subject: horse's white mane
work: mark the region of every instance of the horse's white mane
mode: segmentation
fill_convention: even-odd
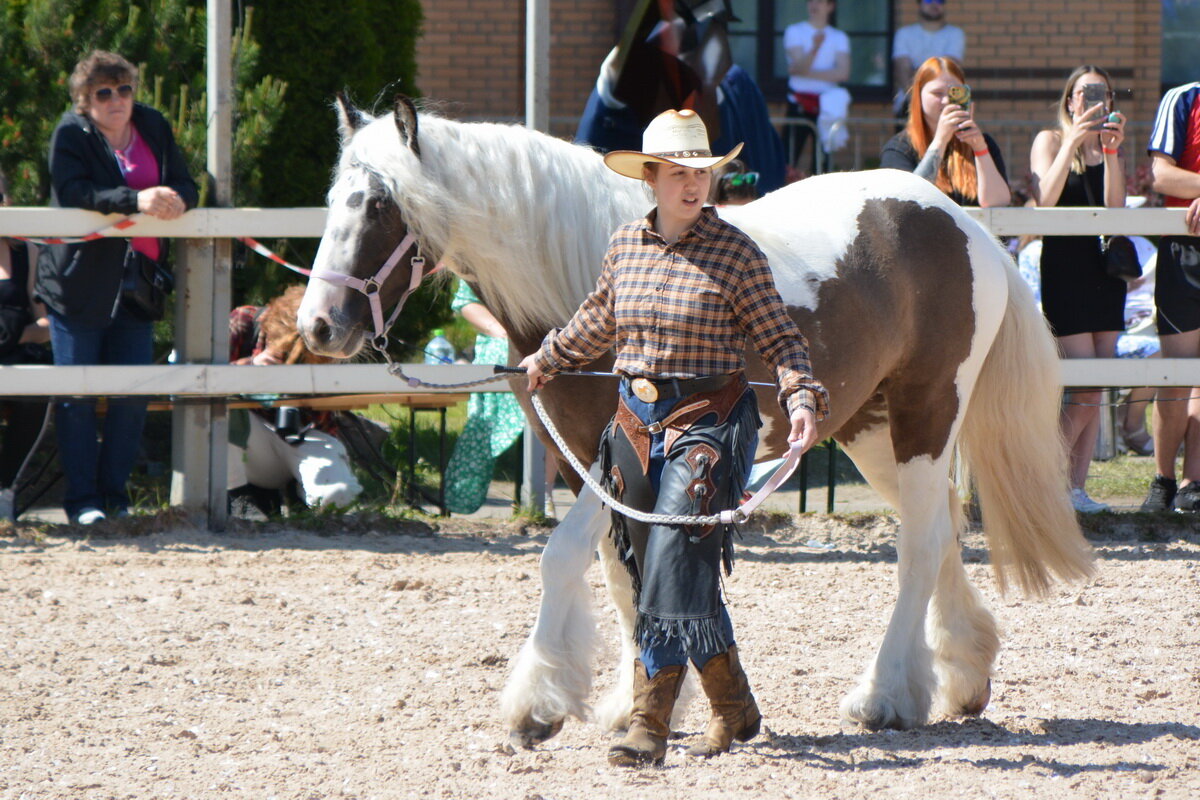
[[[428,250],[438,254],[449,269],[472,282],[491,306],[513,325],[530,328],[564,324],[594,285],[611,232],[621,224],[647,212],[651,205],[638,183],[609,171],[598,153],[515,125],[462,123],[424,113],[419,116],[418,142],[420,158],[402,141],[392,116],[379,117],[358,131],[342,150],[338,174],[359,164],[376,173],[391,192],[411,229]]]

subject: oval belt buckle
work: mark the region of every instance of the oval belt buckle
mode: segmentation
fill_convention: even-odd
[[[630,386],[634,394],[643,402],[652,403],[658,400],[659,395],[658,390],[654,383],[643,377],[639,377],[634,379],[630,382]]]

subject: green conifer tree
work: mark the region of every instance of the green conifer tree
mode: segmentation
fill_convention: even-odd
[[[9,176],[15,203],[44,204],[49,196],[47,149],[51,133],[63,112],[69,109],[68,78],[78,60],[94,48],[115,51],[139,66],[140,82],[137,99],[162,111],[170,121],[197,181],[205,191],[206,127],[206,3],[202,0],[15,0],[6,4],[0,22],[0,63],[4,78],[0,80],[0,162]],[[262,202],[262,154],[285,109],[286,83],[259,69],[260,48],[251,33],[252,13],[248,9],[233,34],[234,92],[237,102],[233,156],[235,205],[254,205]]]

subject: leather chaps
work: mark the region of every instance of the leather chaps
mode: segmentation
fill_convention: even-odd
[[[708,515],[737,506],[752,462],[760,424],[756,399],[741,375],[718,391],[682,397],[659,419],[640,419],[622,396],[617,411],[602,440],[600,456],[607,489],[620,501],[638,510],[669,515]],[[721,566],[729,574],[733,561],[732,526],[648,525],[614,512],[613,536],[619,556],[632,576],[637,605],[636,642],[642,648],[657,647],[677,637],[687,652],[721,652],[729,646],[719,625]],[[654,490],[653,472],[659,468],[658,491]]]

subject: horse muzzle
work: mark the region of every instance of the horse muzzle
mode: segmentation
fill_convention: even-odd
[[[347,314],[338,306],[331,307],[327,310],[309,310],[302,307],[298,315],[297,324],[300,333],[308,349],[316,354],[333,358],[345,359],[353,357],[363,346],[365,339],[365,331],[361,323],[352,315]]]

